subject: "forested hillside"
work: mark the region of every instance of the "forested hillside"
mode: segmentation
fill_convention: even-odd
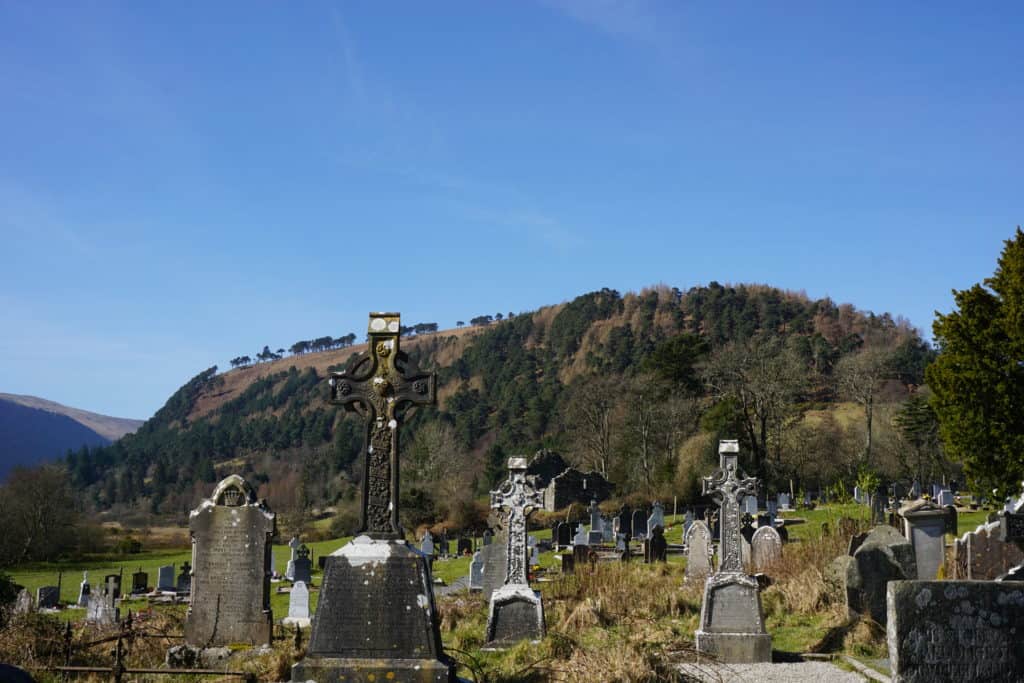
[[[713,460],[717,438],[741,438],[748,470],[768,479],[770,487],[823,486],[870,471],[900,477],[945,467],[936,445],[925,441],[930,422],[914,431],[891,427],[893,410],[920,386],[931,350],[905,321],[764,286],[712,284],[683,291],[663,286],[624,296],[610,288],[583,295],[570,302],[467,329],[422,334],[403,340],[403,348],[424,368],[438,372],[439,406],[414,413],[403,428],[403,498],[409,515],[452,514],[498,480],[508,455],[552,447],[586,468],[600,470],[617,483],[621,494],[693,496],[695,482]],[[156,513],[181,518],[215,480],[232,470],[247,476],[276,509],[299,512],[327,505],[351,506],[359,477],[360,427],[355,417],[326,403],[325,377],[365,346],[354,346],[317,353],[305,353],[219,374],[214,366],[191,379],[138,431],[109,446],[69,453],[66,464],[75,489],[85,492],[89,506],[119,514]]]

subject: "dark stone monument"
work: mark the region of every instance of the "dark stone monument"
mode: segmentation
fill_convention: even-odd
[[[296,558],[294,562],[294,575],[293,582],[302,582],[308,587],[312,581],[312,562],[309,557],[310,551],[304,543],[297,551]]]
[[[566,548],[572,544],[572,526],[567,522],[559,522],[556,527],[556,546],[559,548]]]
[[[619,522],[618,533],[633,537],[632,522],[632,517],[633,513],[630,507],[628,505],[622,507],[617,517]]]
[[[458,554],[459,556],[472,555],[474,552],[473,539],[466,537],[460,537],[457,543]]]
[[[1024,593],[1019,584],[983,581],[892,581],[887,586],[887,640],[893,683],[935,683],[939,681],[956,681],[960,683],[1016,683],[1024,680],[1024,649],[1020,645],[1020,634],[1024,632]]]
[[[744,496],[757,496],[757,479],[742,477],[738,465],[738,442],[721,440],[719,449],[721,467],[710,476],[703,479],[703,494],[713,496],[721,510],[720,566],[718,571],[706,579],[699,629],[695,632],[698,652],[714,656],[721,662],[731,663],[771,662],[771,636],[766,633],[758,581],[745,573],[741,559],[740,504]]]
[[[161,592],[175,592],[176,590],[174,571],[174,565],[165,565],[158,568],[158,573],[157,590]]]
[[[661,562],[667,562],[667,541],[664,536],[664,531],[661,525],[655,525],[650,532],[649,538],[644,540],[645,560],[648,563]]]
[[[491,595],[486,635],[486,649],[496,649],[510,646],[524,639],[539,641],[545,634],[543,606],[539,595],[529,587],[527,572],[527,519],[534,510],[543,507],[543,494],[534,488],[526,476],[527,464],[526,458],[519,457],[509,459],[509,477],[498,490],[491,492],[491,507],[506,510],[507,530],[507,567],[504,585]]]
[[[132,574],[132,594],[142,594],[148,592],[149,588],[148,573],[141,570],[141,569],[137,572]]]
[[[190,513],[190,531],[193,545],[191,597],[185,625],[185,643],[194,647],[214,647],[240,643],[270,645],[274,618],[270,607],[271,541],[276,532],[276,517],[264,503],[257,501],[255,492],[241,476],[230,475],[219,483],[211,496]]]
[[[56,586],[44,586],[37,589],[36,603],[39,609],[50,609],[55,608],[59,605],[60,595],[60,589]]]
[[[400,317],[397,313],[370,313],[368,350],[349,370],[331,374],[331,402],[358,413],[366,419],[363,453],[364,469],[360,528],[355,539],[328,557],[306,657],[292,667],[292,680],[337,683],[341,681],[454,681],[454,664],[443,652],[428,559],[407,544],[399,519],[399,423],[411,406],[433,404],[436,400],[434,374],[419,372],[399,347]]]
[[[633,538],[638,539],[646,538],[648,533],[647,520],[647,515],[642,509],[638,509],[633,512],[632,517],[631,530]]]
[[[483,546],[487,546],[491,545],[493,538],[493,533],[490,529],[486,529],[484,533],[482,539]]]
[[[184,562],[182,565],[180,574],[178,575],[176,589],[178,593],[186,594],[191,592],[192,576],[192,569],[189,562]]]

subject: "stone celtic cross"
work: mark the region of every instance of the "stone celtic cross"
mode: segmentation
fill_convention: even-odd
[[[527,463],[526,458],[516,457],[508,460],[509,477],[497,491],[492,491],[490,495],[491,509],[507,509],[507,556],[508,560],[505,581],[505,585],[519,585],[528,586],[527,565],[527,518],[536,509],[543,507],[543,492],[537,490],[526,477]]]
[[[711,476],[703,478],[703,494],[712,496],[721,509],[720,540],[720,572],[743,572],[741,553],[742,544],[740,503],[746,495],[757,495],[757,478],[743,477],[738,467],[738,442],[734,440],[724,440],[719,442],[720,466]]]
[[[330,402],[356,412],[367,420],[364,440],[364,479],[362,497],[361,525],[357,535],[364,534],[376,539],[397,539],[405,537],[399,522],[399,424],[406,409],[412,406],[432,404],[436,401],[436,375],[419,371],[399,349],[400,317],[399,313],[369,313],[369,349],[350,370],[333,373],[330,379]]]

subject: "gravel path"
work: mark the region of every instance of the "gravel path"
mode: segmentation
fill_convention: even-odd
[[[710,665],[681,665],[680,670],[692,680],[704,683],[863,683],[866,679],[857,673],[845,671],[828,662],[801,662],[796,663]]]

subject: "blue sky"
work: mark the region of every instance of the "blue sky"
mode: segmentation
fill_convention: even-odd
[[[444,328],[483,313],[530,310],[606,286],[626,291],[661,282],[684,289],[709,282],[762,282],[905,317],[929,332],[934,310],[950,310],[952,288],[965,288],[991,274],[1003,242],[1022,221],[1024,74],[1024,11],[1019,3],[716,3],[607,1],[435,2],[40,3],[0,0],[0,391],[30,394],[117,416],[148,417],[195,372],[233,357],[326,334],[364,333],[368,310],[400,310],[408,323],[436,321]]]

